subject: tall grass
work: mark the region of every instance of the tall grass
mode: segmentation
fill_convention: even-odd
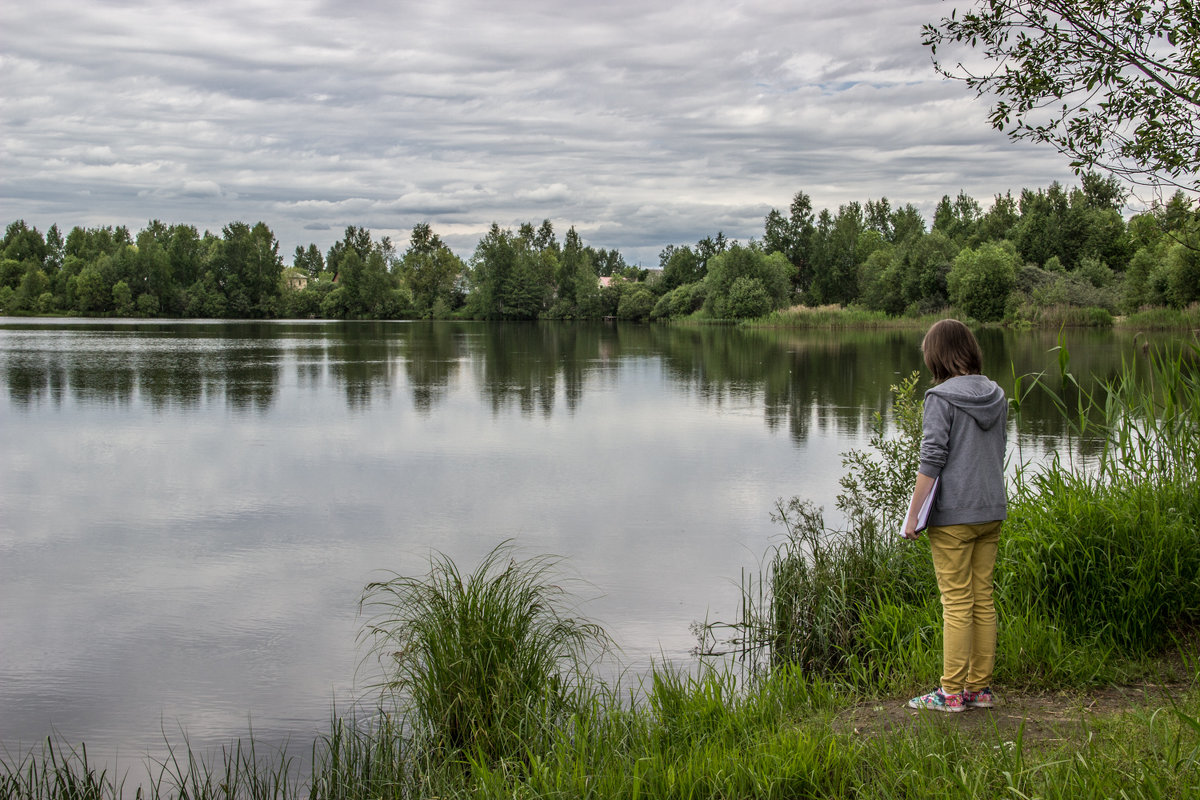
[[[1172,352],[1146,353],[1142,363],[1127,361],[1117,375],[1093,387],[1071,374],[1069,354],[1060,345],[1057,382],[1037,375],[1031,388],[1049,393],[1077,436],[1098,442],[1086,464],[1075,465],[1058,458],[1040,469],[1019,471],[1012,487],[1012,509],[999,556],[1006,569],[998,570],[998,594],[1023,629],[1021,639],[1010,644],[1021,650],[1049,641],[1072,642],[1077,653],[1081,646],[1130,656],[1161,651],[1178,631],[1200,626],[1200,347],[1189,345]]]
[[[1187,308],[1179,309],[1166,307],[1145,309],[1130,314],[1119,321],[1120,325],[1127,328],[1145,330],[1162,329],[1160,330],[1181,329],[1200,330],[1200,304],[1193,304]]]
[[[927,327],[937,316],[911,317],[895,317],[881,311],[873,311],[858,307],[845,307],[834,305],[816,307],[798,306],[773,312],[762,318],[742,323],[748,325],[761,325],[798,328],[829,329],[856,328],[916,328]]]
[[[336,721],[330,734],[319,741],[310,781],[274,780],[281,762],[226,760],[231,772],[201,767],[198,779],[169,775],[129,796],[80,752],[71,760],[27,761],[20,776],[0,763],[0,797],[111,800],[124,796],[197,800],[248,798],[404,798],[843,798],[985,798],[1000,797],[1085,798],[1191,798],[1200,790],[1200,693],[1180,694],[1178,702],[1061,727],[1052,739],[1030,742],[1023,731],[984,727],[968,733],[959,726],[922,721],[877,734],[849,729],[836,715],[847,698],[791,668],[782,668],[748,690],[738,690],[725,672],[664,673],[651,689],[657,700],[629,708],[614,706],[569,730],[559,730],[545,749],[528,751],[522,758],[489,763],[476,759],[418,773],[407,769],[402,735],[394,728],[355,727]]]
[[[721,639],[733,644],[753,669],[792,663],[811,673],[877,689],[889,684],[914,651],[909,639],[923,637],[921,612],[933,579],[931,565],[898,538],[915,480],[922,425],[922,404],[917,395],[918,372],[892,387],[895,401],[891,417],[896,432],[889,435],[884,417],[877,413],[868,449],[847,451],[842,458],[844,473],[835,505],[845,521],[841,528],[827,524],[823,510],[800,496],[778,501],[772,519],[784,527],[786,536],[773,550],[765,573],[743,580],[743,601],[739,618],[734,623],[711,623],[702,632],[709,653]]]
[[[569,615],[569,596],[557,581],[557,560],[546,556],[519,561],[507,543],[492,550],[472,573],[464,575],[448,556],[434,555],[428,574],[416,577],[398,575],[367,585],[360,605],[370,615],[363,634],[385,670],[379,688],[398,701],[409,732],[421,746],[438,754],[491,761],[518,756],[531,746],[551,739],[557,729],[591,707],[597,689],[590,666],[610,643],[606,633],[596,624]]]

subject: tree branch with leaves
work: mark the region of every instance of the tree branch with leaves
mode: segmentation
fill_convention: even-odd
[[[931,49],[938,73],[964,82],[979,95],[993,96],[990,123],[1013,138],[1050,144],[1067,156],[1078,173],[1101,168],[1135,183],[1158,188],[1169,185],[1200,192],[1200,13],[1192,0],[976,0],[964,14],[955,8],[949,16],[923,28],[923,43]],[[986,66],[943,60],[946,50],[967,47],[984,57]]]

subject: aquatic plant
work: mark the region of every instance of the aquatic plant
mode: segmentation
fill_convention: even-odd
[[[569,598],[556,571],[560,560],[545,555],[519,561],[508,542],[490,551],[472,573],[464,575],[447,555],[433,554],[428,574],[415,577],[399,575],[367,585],[360,603],[370,616],[362,634],[385,670],[378,688],[399,702],[412,735],[428,749],[489,761],[517,755],[551,736],[557,728],[590,706],[595,688],[590,667],[609,645],[609,637],[598,624],[569,615]]]

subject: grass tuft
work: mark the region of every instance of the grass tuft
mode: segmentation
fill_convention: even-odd
[[[371,615],[363,634],[385,670],[379,689],[398,700],[413,736],[431,751],[492,761],[515,757],[527,748],[548,741],[559,727],[589,708],[597,689],[589,667],[611,643],[599,625],[568,615],[567,594],[555,580],[558,560],[547,556],[518,561],[508,543],[493,549],[471,574],[464,575],[448,556],[434,555],[427,575],[417,577],[397,576],[367,585],[360,606]]]

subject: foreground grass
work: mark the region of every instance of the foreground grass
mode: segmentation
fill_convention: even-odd
[[[902,722],[872,729],[854,728],[846,719],[858,705],[854,694],[785,670],[747,689],[726,673],[686,676],[659,672],[640,706],[622,710],[619,705],[578,715],[547,744],[493,762],[465,753],[432,761],[410,752],[408,740],[384,718],[359,727],[340,720],[314,746],[315,765],[309,775],[295,775],[286,756],[256,756],[247,747],[233,747],[223,764],[205,765],[183,759],[176,770],[139,791],[144,797],[233,798],[451,798],[892,798],[899,797],[1190,798],[1200,791],[1200,692],[1195,685],[1145,700],[1135,709],[1107,714],[1081,714],[1040,736],[1030,735],[1026,721],[1005,720],[1005,711],[939,715],[904,713]],[[0,797],[112,798],[139,794],[86,761],[83,751],[65,753],[49,743],[41,753],[4,766],[0,774]],[[1048,698],[1048,708],[1086,708],[1090,700],[1085,696]]]

